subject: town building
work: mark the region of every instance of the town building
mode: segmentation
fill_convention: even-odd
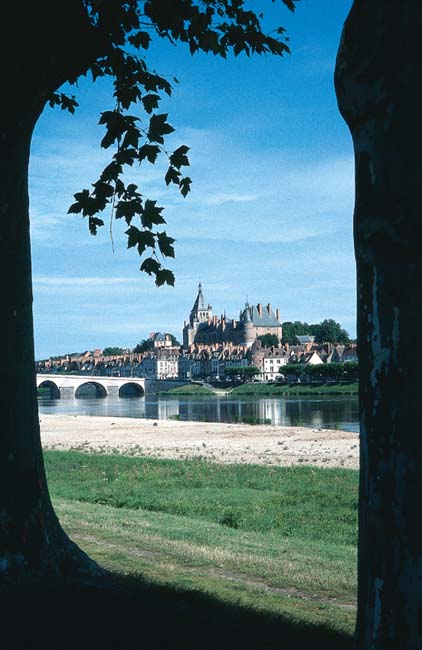
[[[236,346],[231,343],[224,343],[222,344],[214,344],[210,346],[203,344],[191,345],[189,350],[183,350],[179,358],[179,378],[188,379],[197,379],[206,377],[210,379],[224,379],[226,368],[237,367],[251,364],[246,346]]]
[[[273,347],[268,349],[264,348],[263,352],[261,365],[256,366],[261,369],[261,379],[264,381],[272,381],[277,380],[282,372],[282,367],[288,364],[288,355],[284,347]]]
[[[173,352],[160,348],[156,348],[153,352],[147,353],[138,367],[138,371],[141,376],[152,379],[174,379],[179,377],[179,357],[178,353]]]

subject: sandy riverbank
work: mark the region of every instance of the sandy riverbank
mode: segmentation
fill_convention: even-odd
[[[87,416],[42,415],[40,419],[41,425],[41,437],[43,448],[61,450],[70,449],[83,451],[179,459],[198,457],[218,462],[230,463],[235,462],[285,466],[297,464],[307,464],[326,467],[358,468],[358,434],[344,431],[312,428],[175,421]]]

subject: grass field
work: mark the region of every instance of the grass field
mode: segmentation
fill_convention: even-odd
[[[200,385],[196,384],[185,384],[187,385],[177,387],[166,391],[161,391],[157,394],[164,395],[198,396],[212,396],[214,393],[210,390]]]
[[[246,395],[280,396],[285,395],[358,395],[358,383],[325,383],[301,384],[261,384],[257,382],[253,382],[243,384],[235,388],[231,393],[232,396],[237,395],[239,396]]]
[[[231,388],[228,383],[225,388],[230,391],[230,396],[274,396],[274,397],[286,395],[358,395],[358,382],[344,383],[324,383],[302,384],[271,384],[255,382],[249,382]],[[201,386],[195,384],[191,384],[161,392],[160,395],[201,396],[212,396],[213,392]]]
[[[356,584],[357,490],[357,472],[349,470],[317,469],[305,467],[285,468],[239,465],[219,465],[202,461],[176,461],[94,455],[72,452],[45,452],[45,458],[51,494],[57,512],[66,530],[79,545],[104,566],[129,580],[141,579],[156,589],[170,589],[187,594],[198,603],[204,597],[227,608],[233,608],[303,626],[322,626],[349,639],[354,625]]]

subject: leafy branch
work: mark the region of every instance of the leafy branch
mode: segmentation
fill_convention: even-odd
[[[109,43],[108,54],[95,60],[89,68],[94,82],[98,77],[110,76],[113,80],[113,96],[116,102],[115,109],[102,112],[99,121],[106,129],[100,145],[106,149],[114,147],[115,151],[110,161],[90,190],[84,189],[74,195],[75,201],[67,211],[87,217],[90,233],[95,235],[104,222],[99,215],[109,206],[115,219],[124,219],[128,227],[126,231],[128,248],[135,248],[142,259],[140,270],[155,277],[156,285],[174,284],[173,272],[163,267],[160,258],[174,257],[174,239],[159,227],[166,223],[162,214],[163,208],[156,205],[156,201],[143,196],[136,183],[125,184],[124,175],[127,168],[147,162],[154,164],[162,153],[169,160],[164,180],[167,185],[175,184],[184,198],[190,192],[191,178],[183,173],[183,168],[189,166],[189,147],[182,145],[169,154],[165,147],[165,138],[175,130],[168,120],[168,114],[158,112],[163,94],[171,95],[172,87],[169,81],[147,67],[144,56],[138,52],[148,50],[153,32],[173,43],[178,41],[187,43],[192,54],[200,50],[226,58],[230,51],[236,56],[243,52],[247,55],[269,53],[281,56],[289,52],[283,28],[279,27],[266,34],[262,30],[262,16],[245,9],[245,0],[114,0],[84,0],[93,26]],[[57,92],[49,102],[73,113],[77,101]],[[292,11],[297,0],[281,0]],[[139,111],[132,112],[132,105]]]

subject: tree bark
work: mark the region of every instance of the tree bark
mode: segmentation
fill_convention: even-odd
[[[68,538],[62,529],[50,501],[43,463],[38,416],[33,336],[31,261],[29,219],[28,172],[31,137],[35,124],[49,97],[67,79],[73,78],[83,71],[95,55],[96,39],[81,0],[64,0],[60,7],[60,25],[52,29],[51,22],[57,11],[57,4],[51,0],[41,0],[23,9],[21,3],[7,3],[4,8],[0,30],[0,54],[3,90],[7,92],[0,105],[0,273],[3,331],[2,374],[0,395],[2,422],[0,433],[0,580],[15,575],[54,576],[101,575],[105,573]],[[17,24],[24,35],[10,50],[10,35]]]
[[[34,124],[34,110],[31,120],[27,104],[24,116],[20,115],[19,108],[9,122],[1,125],[0,156],[0,195],[1,199],[0,232],[0,274],[4,339],[1,394],[2,432],[0,438],[0,576],[11,576],[21,573],[36,575],[66,575],[80,571],[91,574],[101,574],[99,568],[69,540],[61,528],[51,504],[46,483],[40,439],[36,390],[33,336],[31,262],[28,204],[28,167],[31,136]]]
[[[422,28],[422,7],[418,0],[355,0],[344,26],[336,64],[335,83],[339,109],[351,131],[355,155],[356,192],[354,218],[354,234],[357,269],[357,327],[360,380],[360,479],[358,579],[358,613],[355,640],[356,650],[413,650],[422,647],[422,527],[420,509],[422,490],[422,439],[419,428],[422,388],[422,376],[417,356],[419,332],[422,328],[422,258],[420,247],[422,164],[422,94],[420,88],[420,36]]]

